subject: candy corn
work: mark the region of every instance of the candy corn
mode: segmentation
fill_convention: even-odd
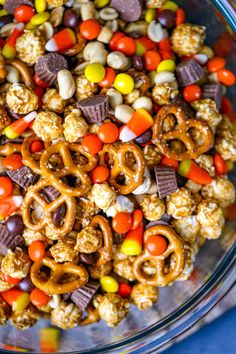
[[[60,332],[57,328],[49,327],[45,327],[40,330],[39,337],[39,343],[41,352],[46,352],[44,353],[53,352],[57,352],[59,347],[59,344]]]
[[[182,176],[187,178],[195,182],[196,183],[206,185],[210,183],[211,183],[212,179],[208,172],[196,164],[194,161],[190,160],[181,161],[181,162],[179,166],[178,173]]]
[[[36,118],[37,114],[37,112],[35,111],[33,111],[23,118],[17,120],[4,129],[4,134],[10,139],[14,139],[20,136],[29,126],[32,121]]]
[[[70,48],[74,45],[76,44],[76,38],[75,34],[71,29],[67,28],[59,32],[55,35],[47,42],[46,46],[46,50],[50,52],[64,51],[65,50]]]
[[[10,59],[15,57],[16,55],[16,42],[19,36],[21,36],[22,33],[23,35],[24,28],[24,24],[22,23],[18,23],[12,33],[8,38],[2,50],[2,53],[4,57]]]
[[[2,199],[0,205],[0,220],[2,220],[9,216],[10,215],[20,207],[23,201],[23,197],[19,195],[16,195],[12,196]]]
[[[127,142],[136,138],[142,134],[149,128],[153,125],[153,120],[151,116],[148,112],[148,111],[142,108],[141,108],[134,112],[134,113],[132,117],[128,123],[123,127],[122,128],[120,134],[120,140],[123,142]]]
[[[134,256],[138,255],[142,252],[143,236],[144,229],[142,225],[140,225],[134,230],[130,230],[127,234],[123,243],[122,244],[121,248],[121,252],[125,254],[130,256]]]
[[[22,311],[29,305],[30,301],[30,295],[22,290],[17,288],[13,288],[11,289],[1,293],[2,298],[11,306],[13,311]]]

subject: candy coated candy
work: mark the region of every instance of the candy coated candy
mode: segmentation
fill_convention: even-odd
[[[152,9],[147,9],[145,15],[145,20],[148,24],[149,23],[154,20],[155,20],[156,16],[156,11],[153,7]]]
[[[47,7],[47,4],[45,0],[35,0],[34,2],[35,8],[37,12],[37,13],[41,13],[45,11]]]
[[[106,292],[111,293],[115,293],[117,292],[119,288],[119,284],[118,283],[113,277],[109,276],[103,276],[100,281],[102,289]]]
[[[94,2],[94,6],[98,8],[100,8],[104,7],[110,3],[110,0],[95,0]]]
[[[90,82],[94,82],[95,83],[99,82],[103,80],[105,76],[105,69],[103,65],[98,63],[94,63],[87,65],[87,67],[85,69],[85,76]]]
[[[132,256],[136,256],[142,253],[142,248],[138,242],[134,240],[125,240],[122,245],[121,248],[121,252],[127,255]]]
[[[163,10],[166,9],[170,10],[174,12],[176,12],[179,7],[175,2],[171,1],[167,1],[162,7]]]
[[[74,28],[78,25],[79,21],[78,16],[74,10],[72,9],[67,9],[64,14],[63,23],[65,27]]]
[[[48,20],[50,16],[50,13],[48,12],[42,12],[37,14],[32,17],[30,23],[35,26],[38,26],[42,24]]]
[[[157,72],[167,71],[172,72],[174,72],[176,68],[176,65],[174,61],[172,60],[169,59],[161,61],[157,68]]]
[[[21,234],[23,232],[24,228],[24,226],[22,218],[20,215],[13,215],[8,218],[6,222],[6,226],[9,232],[14,235]]]
[[[125,95],[126,95],[132,92],[134,88],[134,82],[133,78],[130,75],[123,73],[117,75],[114,83],[114,87],[120,92]]]

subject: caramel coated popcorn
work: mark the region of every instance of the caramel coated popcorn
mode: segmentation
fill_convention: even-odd
[[[63,126],[64,130],[63,133],[65,137],[66,141],[70,142],[71,143],[75,142],[80,138],[81,138],[87,134],[88,130],[88,125],[85,120],[80,114],[80,110],[74,109],[70,114],[66,116]]]
[[[220,154],[223,159],[224,160],[228,160],[232,162],[235,162],[236,160],[236,135],[233,131],[228,137],[224,137],[220,136],[217,137],[215,143],[215,147],[216,151]]]
[[[123,318],[127,316],[130,305],[128,300],[127,299],[123,299],[120,295],[116,294],[109,293],[102,295],[98,295],[94,300],[94,306],[98,309],[99,315],[107,324],[110,327],[114,327],[118,325],[122,320]]]
[[[201,155],[195,160],[198,165],[208,172],[211,177],[214,177],[215,175],[215,169],[213,157],[210,155],[202,154],[204,155]]]
[[[0,325],[4,326],[4,324],[5,326],[8,319],[10,312],[10,308],[8,304],[0,297]]]
[[[59,114],[64,112],[66,104],[67,104],[66,100],[65,100],[60,96],[58,91],[56,89],[52,88],[47,90],[42,99],[43,101],[43,108],[46,110],[54,112]]]
[[[158,165],[161,160],[162,155],[160,153],[155,145],[148,145],[146,146],[145,146],[143,151],[145,162],[148,168],[152,168]]]
[[[16,83],[17,84],[12,84],[6,95],[6,102],[9,108],[14,112],[20,114],[27,114],[35,110],[37,110],[38,106],[38,98],[36,94],[32,91],[22,84]]]
[[[85,76],[84,75],[80,75],[75,78],[76,90],[76,95],[79,100],[81,100],[92,96],[96,93],[98,89],[98,85],[87,80]]]
[[[172,47],[175,53],[176,53],[180,56],[188,56],[194,54],[196,54],[200,52],[205,40],[205,27],[191,24],[187,23],[183,23],[174,29],[170,38],[171,39]]]
[[[4,273],[14,278],[21,279],[26,277],[30,270],[31,262],[31,260],[27,254],[20,248],[16,248],[14,252],[9,249],[6,256],[4,258],[2,262],[1,269]]]
[[[91,266],[90,265],[89,270],[90,276],[94,279],[101,279],[103,276],[108,275],[110,274],[113,267],[112,266],[112,262],[106,262],[106,263],[100,266],[95,266],[97,265]]]
[[[166,0],[147,0],[147,3],[146,4],[147,8],[159,8],[163,6],[165,4]]]
[[[154,221],[160,219],[162,219],[161,218],[165,212],[165,205],[164,201],[158,198],[157,195],[153,194],[151,195],[146,195],[140,204],[142,210],[145,218],[150,221]]]
[[[44,37],[40,31],[38,30],[25,30],[25,31],[16,41],[16,49],[18,58],[24,62],[29,65],[31,65],[35,64],[40,57],[45,53],[45,46],[46,42]]]
[[[112,188],[107,184],[105,183],[101,184],[97,184],[95,183],[92,188],[91,193],[91,201],[92,201],[96,204],[98,208],[102,209],[105,211],[108,209],[115,200],[116,199],[116,195]]]
[[[76,327],[78,325],[82,315],[82,313],[80,309],[72,303],[61,302],[59,306],[51,311],[51,318],[52,324],[56,326],[65,330],[68,329]]]
[[[226,207],[234,203],[235,199],[235,188],[231,181],[224,177],[217,177],[217,178],[213,180],[209,185],[203,186],[202,191],[202,196],[206,199],[213,199],[217,200],[221,207]]]
[[[198,210],[197,219],[201,225],[200,235],[208,239],[214,239],[220,237],[225,222],[222,208],[219,205],[215,200],[210,199],[206,199],[201,202],[198,206]]]
[[[1,135],[4,128],[11,124],[11,120],[8,114],[4,108],[0,106],[0,135]]]
[[[194,248],[190,245],[186,243],[184,245],[184,257],[185,259],[184,268],[180,275],[175,279],[178,281],[185,281],[189,279],[194,268],[195,254]]]
[[[194,203],[192,199],[191,192],[186,188],[182,187],[167,197],[167,203],[166,205],[167,209],[167,213],[176,219],[180,219],[190,215],[193,213],[195,207]]]
[[[33,124],[33,129],[37,136],[41,138],[45,141],[51,141],[58,138],[62,135],[63,129],[62,122],[62,118],[57,115],[56,113],[48,111],[44,111],[46,112],[41,112],[37,114],[36,118]]]
[[[175,98],[178,94],[179,93],[178,86],[177,82],[175,81],[171,82],[167,82],[161,83],[155,85],[152,91],[152,97],[155,103],[162,106],[163,105],[169,104],[171,103],[171,99]]]
[[[150,285],[148,285],[139,283],[133,286],[132,290],[131,295],[130,295],[132,303],[136,306],[141,310],[145,310],[157,303],[159,295],[157,287]]]
[[[122,195],[118,195],[116,198],[115,202],[106,210],[106,215],[109,217],[113,217],[119,212],[126,212],[131,214],[133,212],[134,208],[134,203],[127,197]]]
[[[24,232],[23,230],[23,235],[22,235],[25,241],[25,243],[28,247],[32,242],[36,241],[40,241],[47,242],[47,239],[45,233],[42,231],[36,231],[25,228]]]
[[[114,273],[120,276],[125,279],[126,279],[130,281],[134,281],[135,279],[135,277],[133,269],[133,264],[135,260],[136,257],[125,257],[127,258],[114,260],[113,265],[113,267]]]
[[[222,115],[219,112],[216,107],[216,104],[213,100],[209,99],[200,99],[202,100],[195,101],[192,103],[192,107],[197,111],[196,117],[205,120],[213,130],[219,125],[222,119]]]
[[[102,238],[103,240],[102,232],[98,230],[91,226],[87,226],[89,227],[85,227],[82,231],[78,233],[77,237],[76,246],[75,245],[76,250],[77,250],[82,253],[93,253],[97,251],[102,245]]]
[[[11,325],[15,326],[18,330],[25,330],[35,325],[40,316],[38,311],[34,306],[30,304],[27,308],[21,311],[18,311],[12,312],[9,318]]]
[[[100,208],[98,208],[96,204],[92,201],[90,199],[90,195],[89,195],[86,197],[84,196],[79,199],[77,207],[77,222],[83,226],[83,227],[89,225],[91,221],[93,216],[99,212]]]
[[[200,235],[205,238],[208,239],[216,239],[220,237],[222,235],[223,225],[215,224],[217,225],[206,226],[202,226],[201,228]]]
[[[179,219],[172,220],[171,224],[174,228],[178,235],[182,237],[185,241],[190,243],[194,243],[196,239],[199,234],[201,226],[200,225],[195,215],[190,215],[192,216],[187,216],[183,218]]]
[[[57,263],[68,262],[73,262],[73,261],[77,254],[78,253],[75,248],[75,239],[72,239],[74,238],[67,236],[62,237],[57,243],[50,248],[50,252],[52,256]]]

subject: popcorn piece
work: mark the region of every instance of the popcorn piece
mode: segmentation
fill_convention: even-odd
[[[130,305],[128,300],[127,299],[123,299],[120,295],[111,293],[108,293],[104,295],[98,295],[94,300],[94,306],[98,309],[99,315],[107,324],[110,327],[114,327],[116,326],[127,316]]]
[[[101,279],[103,276],[108,275],[111,273],[112,267],[112,262],[106,262],[106,263],[100,266],[93,266],[89,267],[89,271],[92,278],[95,279]]]
[[[72,238],[67,236],[62,237],[57,243],[50,248],[50,252],[52,256],[57,263],[68,262],[73,262],[74,259],[78,253],[75,248],[75,239]]]
[[[216,137],[215,146],[216,151],[220,154],[223,159],[224,160],[228,160],[232,162],[235,162],[236,160],[236,134],[233,132],[232,132],[229,137]]]
[[[202,196],[207,199],[216,199],[221,207],[226,207],[234,203],[235,199],[235,188],[231,181],[224,177],[219,177],[215,179],[214,179],[211,183],[205,186],[203,186],[202,191]]]
[[[189,179],[186,183],[185,186],[187,188],[193,193],[198,193],[201,189],[202,185],[194,182],[193,181]]]
[[[185,281],[189,279],[194,268],[195,254],[194,250],[192,246],[185,243],[184,246],[184,255],[185,261],[184,268],[180,275],[176,278],[176,281]],[[172,262],[175,262],[174,258],[172,258]]]
[[[98,213],[100,209],[98,208],[94,202],[90,200],[90,193],[87,197],[87,198],[84,196],[80,198],[77,204],[77,219],[76,217],[77,222],[83,226],[84,227],[89,225],[91,221],[93,216]]]
[[[23,34],[17,39],[16,44],[16,49],[18,58],[24,62],[29,65],[32,65],[36,63],[40,56],[44,55],[46,42],[44,37],[40,31],[38,30],[25,30],[24,34]]]
[[[183,187],[182,187],[167,197],[167,203],[166,205],[167,209],[167,213],[176,219],[180,219],[190,215],[194,212],[195,205],[192,199],[191,192],[187,189]]]
[[[3,292],[8,290],[14,287],[14,285],[12,284],[10,284],[6,282],[3,280],[1,272],[0,273],[0,292]]]
[[[64,129],[64,133],[63,131],[66,141],[67,141],[71,143],[75,142],[80,138],[81,138],[86,135],[86,134],[88,130],[88,125],[83,117],[81,117],[80,110],[74,109],[70,114],[66,116],[63,127]]]
[[[155,103],[156,103],[159,105],[166,105],[171,103],[171,99],[175,98],[178,94],[179,93],[177,81],[176,80],[172,82],[166,82],[158,84],[155,85],[152,91],[152,97]]]
[[[213,100],[209,99],[204,99],[196,101],[192,102],[192,106],[197,112],[196,117],[205,120],[213,130],[214,131],[217,126],[218,126],[222,119],[222,116],[219,112],[216,107],[216,104]]]
[[[216,239],[220,237],[222,233],[223,227],[224,226],[218,225],[213,225],[209,226],[204,226],[202,227],[200,232],[201,236],[207,239]]]
[[[11,124],[11,120],[9,116],[8,115],[8,114],[4,108],[0,106],[0,136],[4,128]]]
[[[113,265],[113,269],[114,273],[120,276],[125,279],[130,280],[128,281],[133,281],[135,280],[135,276],[133,270],[133,264],[135,260],[136,257],[126,257],[125,259],[115,260],[114,259]]]
[[[43,107],[46,111],[47,110],[57,113],[63,113],[67,102],[60,96],[58,91],[56,89],[52,88],[50,89],[48,89],[46,93],[44,95],[42,100],[43,102]]]
[[[77,240],[75,248],[78,251],[82,253],[88,253],[88,254],[96,252],[102,245],[103,235],[102,237],[102,232],[98,230],[91,226],[89,226],[85,228],[77,235]]]
[[[215,170],[213,158],[211,155],[202,154],[195,160],[198,165],[209,173],[211,177],[214,177],[215,175]]]
[[[198,222],[203,226],[211,226],[218,225],[223,226],[224,224],[224,220],[223,211],[222,209],[217,202],[211,199],[205,199],[198,205],[197,212],[198,210],[197,218]]]
[[[101,184],[94,184],[91,191],[91,201],[93,201],[97,206],[97,207],[106,211],[115,200],[116,199],[116,195],[112,188],[107,184],[105,183]]]
[[[67,0],[46,0],[46,1],[50,7],[51,6],[53,8],[59,7],[62,6],[67,2],[69,1]]]
[[[160,219],[162,219],[161,218],[165,212],[165,205],[164,201],[158,198],[157,195],[153,194],[151,195],[146,195],[140,204],[142,210],[145,218],[150,221],[154,221]]]
[[[40,241],[47,242],[47,240],[46,236],[42,230],[41,231],[37,231],[31,230],[26,228],[23,232],[23,237],[25,241],[25,243],[28,247],[32,242],[36,241]]]
[[[216,135],[222,137],[232,137],[234,134],[234,126],[231,121],[227,115],[223,114],[222,117],[222,119],[220,123],[217,127],[216,131]]]
[[[80,75],[75,78],[76,90],[76,95],[79,100],[81,100],[89,97],[94,95],[97,91],[98,89],[98,85],[87,80],[84,75]]]
[[[125,104],[130,105],[132,105],[140,96],[140,91],[138,89],[134,89],[131,93],[125,96]]]
[[[171,224],[174,228],[177,234],[182,237],[185,241],[190,243],[194,243],[200,231],[200,225],[198,221],[196,216],[187,216],[181,219],[176,219],[171,222]]]
[[[109,217],[113,217],[119,212],[126,212],[131,214],[134,210],[134,203],[127,197],[122,195],[118,195],[116,198],[115,202],[106,210],[106,215]]]
[[[165,4],[166,0],[147,0],[147,3],[146,4],[147,8],[159,8],[163,6]]]
[[[21,279],[26,277],[30,270],[31,262],[31,261],[27,254],[24,253],[22,249],[17,247],[14,252],[10,250],[8,250],[7,255],[3,258],[2,262],[1,269],[5,274],[9,275],[14,278]]]
[[[56,113],[48,111],[44,112],[42,112],[38,113],[35,120],[33,124],[33,129],[38,137],[45,141],[52,141],[55,139],[59,138],[62,134],[63,131],[62,120]]]
[[[34,306],[30,304],[27,308],[21,311],[18,311],[12,312],[9,318],[11,325],[15,326],[18,330],[25,330],[35,325],[40,316],[38,311]]]
[[[61,328],[65,330],[68,329],[73,328],[77,326],[80,320],[82,315],[82,311],[76,306],[72,303],[61,302],[59,306],[57,308],[52,310],[51,315],[51,320],[52,324]]]
[[[145,162],[148,168],[152,168],[158,165],[161,160],[162,155],[159,152],[156,146],[154,145],[148,145],[144,147],[143,151]]]
[[[176,53],[180,56],[188,56],[190,55],[199,53],[203,45],[205,38],[205,27],[191,24],[187,23],[185,23],[178,26],[174,29],[172,33],[171,38],[172,47],[175,53]]]
[[[6,323],[8,319],[10,312],[10,308],[8,304],[0,297],[0,325],[2,326],[6,325]]]
[[[158,299],[158,288],[154,286],[138,283],[133,288],[131,294],[131,302],[141,310],[145,310],[157,303]]]
[[[12,85],[11,86],[7,93],[6,98],[6,102],[9,108],[14,112],[20,114],[27,114],[35,110],[37,110],[38,106],[38,98],[36,94],[32,91],[27,88],[22,84],[17,83]]]

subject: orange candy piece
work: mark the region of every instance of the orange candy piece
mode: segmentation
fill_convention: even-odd
[[[88,19],[88,20],[83,21],[80,26],[80,32],[83,38],[90,40],[96,39],[98,36],[101,30],[101,26],[100,25],[96,20],[92,19]]]
[[[43,243],[44,242],[39,241],[35,241],[31,243],[28,249],[28,253],[31,259],[36,262],[39,261],[44,258],[45,252],[45,247]]]
[[[217,72],[217,74],[218,80],[223,84],[227,86],[231,86],[234,85],[236,80],[235,77],[234,73],[229,70],[225,69],[223,69]]]
[[[100,127],[98,131],[98,136],[100,140],[104,143],[112,143],[114,142],[118,139],[119,135],[119,130],[115,124],[109,122],[107,123],[103,123]]]
[[[106,181],[109,177],[110,171],[109,173],[109,169],[105,166],[97,166],[90,174],[90,176],[92,183],[102,183]]]
[[[43,306],[47,304],[50,300],[52,298],[41,290],[37,288],[36,288],[34,289],[33,289],[30,295],[30,299],[31,303],[37,307],[38,306]]]
[[[200,86],[196,84],[195,84],[187,86],[183,90],[183,96],[185,100],[186,101],[190,103],[195,101],[196,100],[200,99],[202,94],[202,91]]]
[[[97,154],[102,148],[103,145],[101,141],[97,135],[92,133],[87,135],[82,139],[82,145],[86,151],[87,152],[93,155]]]
[[[133,223],[132,218],[130,214],[125,212],[118,212],[113,218],[112,222],[112,226],[114,230],[118,233],[122,233],[123,234],[128,232],[131,228]]]
[[[15,170],[21,168],[23,165],[22,160],[22,156],[18,154],[11,154],[3,159],[3,163],[6,168],[10,170]]]
[[[2,199],[8,197],[12,194],[14,187],[12,180],[8,177],[6,176],[0,176],[0,199]]]
[[[226,64],[226,62],[224,58],[222,57],[215,57],[211,59],[207,62],[207,67],[208,71],[212,73],[215,72],[216,72],[224,68]]]
[[[167,243],[164,237],[157,235],[151,235],[147,240],[145,244],[145,246],[150,254],[153,256],[159,256],[163,254],[166,251],[167,247]]]

